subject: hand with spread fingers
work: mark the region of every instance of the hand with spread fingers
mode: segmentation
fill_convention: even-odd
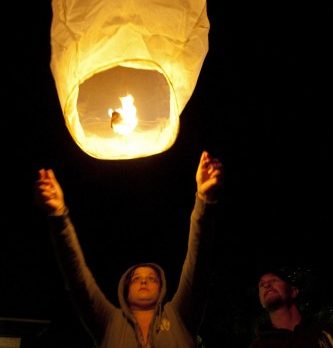
[[[65,212],[66,208],[64,199],[64,195],[61,187],[56,178],[54,173],[52,169],[39,169],[39,177],[35,185],[35,195],[36,203],[50,215],[61,215]]]
[[[203,200],[207,202],[215,202],[217,199],[217,194],[218,190],[222,185],[224,174],[223,170],[223,166],[220,160],[211,156],[207,151],[203,151],[200,160],[196,174],[197,190],[198,197]]]

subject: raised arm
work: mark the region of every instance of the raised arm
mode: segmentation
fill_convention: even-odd
[[[207,298],[207,294],[211,271],[211,263],[213,244],[216,205],[218,198],[218,192],[223,180],[223,168],[222,164],[217,158],[213,158],[208,152],[204,151],[201,156],[196,174],[197,191],[195,204],[191,215],[190,224],[190,231],[187,251],[177,291],[171,302],[172,307],[176,313],[183,321],[186,327],[195,335],[201,323]]]
[[[36,182],[35,187],[35,195],[37,204],[48,214],[51,230],[51,235],[57,259],[64,277],[66,287],[69,291],[80,316],[85,325],[97,340],[101,339],[107,320],[112,313],[114,307],[106,298],[98,286],[89,268],[86,263],[74,226],[71,221],[65,202],[62,188],[56,178],[52,169],[41,169],[39,172],[39,178]]]

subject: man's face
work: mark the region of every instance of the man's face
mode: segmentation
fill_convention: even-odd
[[[299,290],[288,283],[276,275],[272,273],[267,273],[261,277],[258,285],[259,289],[259,299],[262,306],[269,311],[279,308],[283,306],[289,306],[297,296]]]
[[[134,272],[129,283],[128,296],[127,300],[131,309],[144,310],[150,309],[154,308],[156,304],[159,297],[161,284],[160,285],[160,280],[156,272],[153,268],[149,267],[137,267]]]

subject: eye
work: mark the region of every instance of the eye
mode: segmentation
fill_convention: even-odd
[[[136,276],[132,278],[131,281],[132,283],[136,283],[140,281],[140,277],[138,276]]]

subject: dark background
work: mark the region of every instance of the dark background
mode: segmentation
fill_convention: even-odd
[[[201,334],[208,347],[246,347],[251,338],[255,320],[260,313],[255,290],[256,271],[265,265],[276,264],[299,267],[301,274],[312,274],[308,293],[318,296],[306,303],[315,312],[333,313],[332,247],[329,241],[332,233],[332,127],[331,86],[332,82],[331,25],[332,8],[317,4],[266,4],[208,1],[208,15],[211,23],[209,52],[204,63],[196,88],[181,117],[181,126],[176,143],[164,153],[141,159],[118,161],[97,160],[83,153],[73,141],[65,126],[49,66],[50,56],[49,32],[51,20],[51,2],[39,0],[28,4],[10,4],[3,11],[2,40],[2,145],[1,172],[0,317],[48,321],[44,331],[32,329],[33,339],[44,348],[92,347],[89,337],[80,324],[65,292],[50,243],[45,215],[33,203],[33,187],[39,167],[53,168],[60,182],[88,262],[106,293],[115,301],[116,287],[119,277],[128,266],[140,261],[156,261],[166,269],[171,294],[175,288],[186,247],[189,217],[194,201],[196,168],[203,148],[222,159],[225,169],[225,182],[220,213],[218,235],[214,248],[215,261],[211,296]]]

